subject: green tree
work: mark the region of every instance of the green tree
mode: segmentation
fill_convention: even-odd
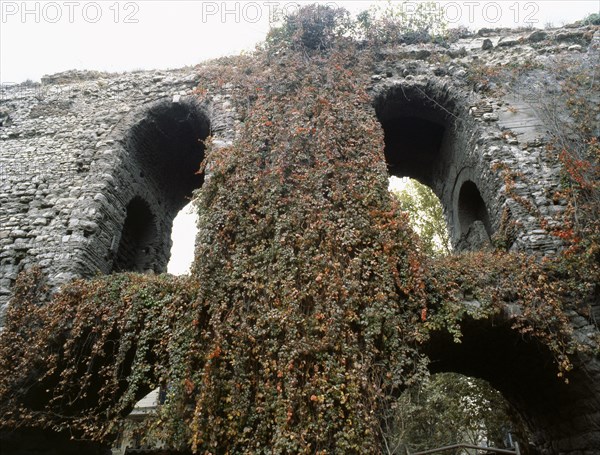
[[[452,249],[444,215],[443,208],[440,201],[433,191],[428,187],[412,179],[408,179],[406,185],[400,190],[393,191],[393,193],[400,203],[402,210],[408,212],[411,224],[413,228],[419,234],[421,242],[421,247],[424,253],[430,255],[446,255],[451,253]]]
[[[486,382],[482,380],[453,373],[435,374],[422,383],[408,388],[401,396],[396,404],[393,419],[387,422],[388,428],[390,453],[401,453],[407,448],[411,451],[428,449],[456,443],[465,443],[481,445],[487,444],[504,448],[508,431],[522,441],[524,432],[522,424],[500,393],[494,389]]]
[[[444,18],[443,11],[436,2],[426,2],[389,1],[375,3],[368,9],[358,14],[356,18],[356,26],[354,30],[358,38],[364,39],[375,44],[385,44],[402,43],[411,44],[428,42],[443,39],[447,36],[447,23]]]
[[[311,4],[304,7],[292,15],[279,17],[279,23],[269,31],[266,40],[267,45],[272,49],[279,49],[286,48],[306,52],[316,51],[321,52],[329,49],[352,29],[353,25],[348,11],[342,8],[333,8],[326,5]]]

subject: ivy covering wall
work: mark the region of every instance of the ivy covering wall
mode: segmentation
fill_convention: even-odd
[[[579,349],[564,310],[565,303],[588,295],[598,275],[595,267],[584,274],[570,262],[544,262],[501,251],[447,256],[435,259],[424,257],[398,201],[389,193],[382,132],[365,89],[374,49],[362,47],[338,29],[342,11],[308,9],[285,24],[254,56],[223,59],[204,66],[198,97],[209,96],[223,84],[234,84],[238,111],[244,116],[239,136],[231,147],[215,149],[208,143],[205,163],[210,163],[210,176],[198,194],[199,232],[196,244],[196,260],[189,277],[120,274],[73,282],[47,301],[42,276],[34,270],[20,277],[0,342],[0,427],[42,427],[108,442],[137,400],[159,384],[167,389],[167,401],[149,425],[157,438],[175,448],[200,453],[378,453],[386,447],[382,419],[402,390],[427,375],[427,358],[420,349],[432,331],[450,331],[459,342],[462,319],[498,317],[507,301],[523,308],[512,329],[541,342],[556,357],[556,374],[568,376],[571,355]],[[463,306],[463,300],[478,301],[478,306]],[[578,256],[588,262],[590,254]]]

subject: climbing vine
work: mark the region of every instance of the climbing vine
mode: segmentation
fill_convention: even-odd
[[[161,381],[161,367],[170,364],[179,325],[185,322],[185,310],[194,297],[197,287],[190,279],[165,276],[150,277],[131,274],[122,274],[85,281],[76,281],[54,296],[49,304],[40,305],[46,293],[39,268],[20,276],[15,286],[14,302],[10,308],[0,345],[0,393],[3,424],[16,428],[28,425],[50,427],[57,431],[69,430],[80,436],[86,433],[100,439],[111,433],[116,419],[133,408],[136,401]],[[23,402],[23,395],[30,397]]]

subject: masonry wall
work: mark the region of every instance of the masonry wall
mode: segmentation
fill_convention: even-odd
[[[154,260],[139,260],[134,270],[164,272],[169,253],[172,217],[188,193],[169,196],[178,202],[161,200],[161,194],[174,185],[160,178],[158,156],[187,147],[181,143],[212,135],[226,143],[233,138],[236,119],[226,90],[200,106],[191,95],[199,82],[193,67],[168,71],[145,71],[121,74],[72,71],[45,77],[40,84],[2,85],[0,104],[0,308],[7,303],[16,274],[28,265],[38,264],[46,270],[52,285],[78,277],[114,271],[129,203],[137,196],[148,206],[156,240],[148,249]],[[445,47],[421,44],[381,50],[380,60],[371,77],[374,106],[381,119],[403,110],[421,117],[434,113],[446,128],[440,153],[430,169],[425,170],[427,182],[442,200],[455,246],[464,249],[487,240],[498,229],[505,211],[518,224],[510,248],[540,254],[554,254],[560,245],[521,204],[505,193],[505,185],[496,166],[503,164],[524,176],[514,189],[543,215],[559,221],[565,202],[552,197],[559,184],[559,165],[545,150],[545,128],[525,96],[512,90],[501,97],[491,97],[467,79],[469,69],[482,63],[503,68],[516,61],[545,62],[562,55],[593,62],[598,57],[600,33],[590,26],[545,32],[486,30]],[[465,220],[477,221],[477,207],[470,212],[461,205],[461,191],[465,183],[475,187],[487,211],[487,219],[471,227]],[[547,76],[538,74],[538,82]]]
[[[376,110],[384,126],[390,117],[410,114],[442,124],[446,127],[440,153],[430,164],[425,174],[412,171],[404,173],[429,185],[440,198],[444,206],[454,245],[458,245],[465,230],[460,221],[459,193],[464,183],[470,181],[477,186],[488,211],[490,235],[499,228],[503,213],[508,209],[511,219],[519,224],[510,248],[535,254],[552,255],[561,247],[561,242],[540,226],[533,210],[548,219],[550,228],[559,225],[566,201],[553,197],[560,184],[560,166],[555,155],[547,151],[547,130],[540,109],[549,90],[557,88],[553,78],[554,62],[574,62],[594,67],[600,59],[600,33],[597,26],[547,31],[536,31],[482,30],[475,36],[463,39],[445,48],[421,44],[381,50],[380,62],[371,78]],[[538,69],[525,78],[514,81],[473,82],[477,66],[490,73],[504,71],[508,73],[518,65],[527,65]],[[506,193],[506,185],[498,166],[505,166],[518,176],[513,195]],[[529,202],[532,210],[515,200],[514,195]],[[424,139],[432,131],[424,131]]]
[[[41,84],[2,85],[0,104],[0,315],[7,303],[16,275],[25,267],[36,264],[45,270],[52,285],[58,285],[76,277],[85,277],[128,268],[119,265],[117,259],[128,206],[133,198],[139,197],[151,212],[154,241],[148,252],[149,259],[129,268],[136,271],[165,272],[170,250],[170,234],[173,217],[189,199],[192,189],[201,186],[202,176],[191,176],[195,181],[185,183],[179,192],[164,181],[165,164],[179,153],[187,176],[199,169],[203,147],[200,141],[211,135],[221,142],[231,140],[233,114],[228,111],[228,96],[225,92],[200,106],[192,95],[198,81],[193,68],[169,71],[153,71],[116,74],[71,71],[44,78]],[[181,181],[180,169],[171,169],[169,176],[176,182]]]

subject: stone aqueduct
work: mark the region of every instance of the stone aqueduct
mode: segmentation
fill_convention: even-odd
[[[199,81],[193,68],[174,70],[110,74],[74,71],[46,77],[41,84],[3,85],[0,108],[0,304],[4,313],[17,273],[33,264],[39,264],[55,287],[71,279],[118,271],[165,272],[169,257],[172,220],[195,190],[202,187],[204,176],[196,173],[203,158],[203,140],[211,135],[216,146],[233,142],[239,122],[228,87],[200,103],[193,92]],[[453,83],[461,77],[459,65],[450,73],[426,61],[430,48],[406,46],[396,58],[383,61],[370,79],[374,110],[385,132],[389,174],[413,177],[430,186],[442,201],[454,245],[460,248],[482,247],[499,227],[503,213],[518,221],[511,248],[537,255],[553,255],[560,247],[560,241],[553,237],[507,193],[497,162],[506,164],[526,177],[528,184],[516,187],[518,194],[532,202],[540,213],[559,222],[565,204],[550,197],[559,184],[559,167],[545,159],[545,127],[525,100],[516,97],[492,99]],[[535,433],[537,445],[543,453],[600,454],[600,359],[578,356],[569,386],[557,379],[551,356],[539,346],[524,341],[502,323],[481,321],[464,324],[465,342],[456,345],[444,334],[435,335],[426,349],[432,358],[432,371],[454,371],[487,379],[521,412]],[[447,51],[452,59],[486,60],[500,65],[518,57],[547,54],[568,54],[577,58],[598,59],[600,32],[586,42],[587,29],[563,29],[552,33],[568,36],[561,40],[527,38],[530,33],[496,33],[463,39]],[[583,340],[598,329],[594,321],[600,319],[600,301],[592,302],[592,316],[589,320],[574,313],[570,317],[577,336]],[[481,50],[484,38],[492,40],[492,51]]]

